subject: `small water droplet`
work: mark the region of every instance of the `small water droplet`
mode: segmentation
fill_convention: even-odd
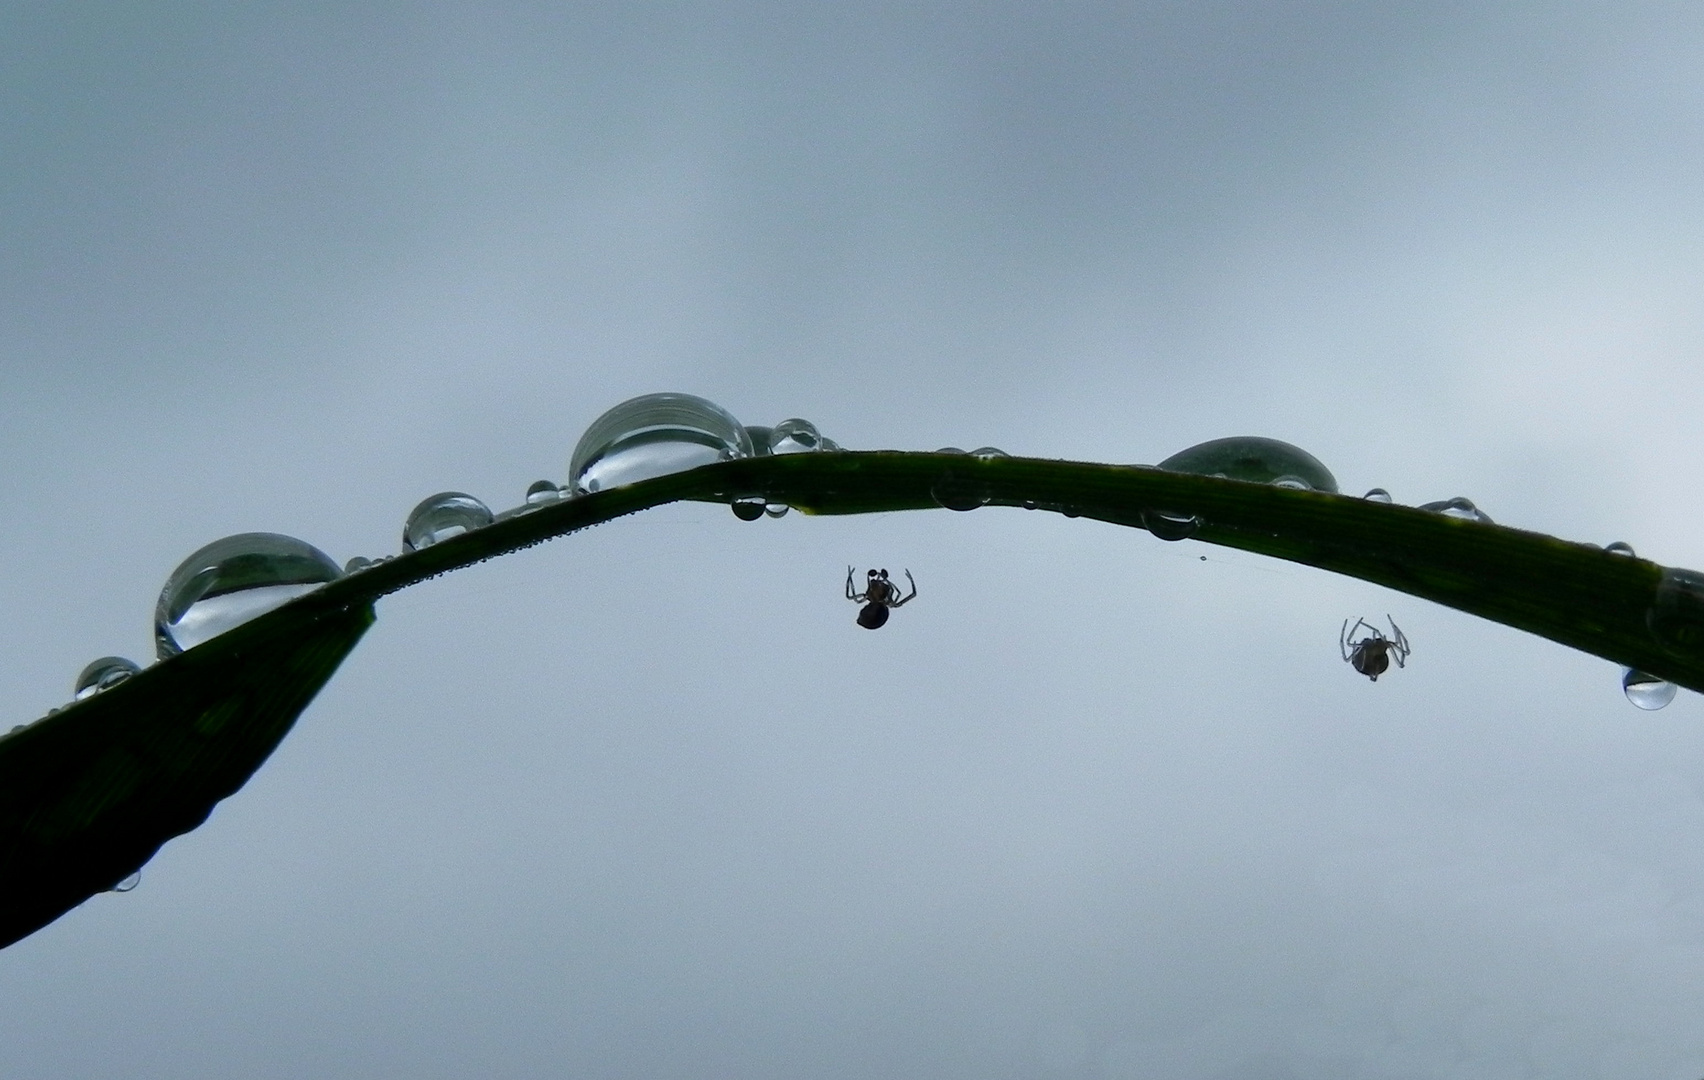
[[[1153,535],[1160,539],[1168,541],[1181,541],[1195,535],[1203,520],[1198,516],[1167,511],[1145,510],[1141,514],[1143,524]]]
[[[112,887],[111,891],[115,893],[126,893],[137,888],[141,880],[141,871],[138,870],[127,877],[122,881]]]
[[[733,514],[742,521],[755,521],[764,516],[766,505],[765,499],[761,496],[744,496],[733,499],[730,504]]]
[[[1081,512],[1079,508],[1073,505],[1066,504],[1059,507],[1059,512],[1064,516],[1068,518],[1075,518],[1079,517]]]
[[[74,683],[74,700],[82,700],[108,689],[140,672],[140,667],[124,657],[107,656],[91,661],[81,672]]]
[[[350,558],[345,564],[344,569],[344,575],[353,574],[377,564],[375,560],[365,557],[358,556]]]
[[[1036,510],[1038,506],[1037,502],[1035,500],[1025,499],[1021,504],[1023,509],[1028,510]]]
[[[775,426],[769,438],[769,452],[775,456],[806,452],[814,452],[821,449],[822,438],[816,427],[810,421],[798,418],[792,418],[783,421]]]
[[[1389,492],[1382,488],[1375,487],[1367,492],[1363,497],[1364,500],[1378,503],[1391,504],[1393,500]]]
[[[636,397],[611,408],[591,424],[574,449],[570,465],[570,489],[577,493],[590,493],[729,460],[755,456],[748,430],[726,410],[708,400],[688,394],[660,393]]]
[[[1445,516],[1488,524],[1493,524],[1492,519],[1475,505],[1471,500],[1464,497],[1455,497],[1450,499],[1421,504],[1418,509],[1442,514]]]
[[[1632,546],[1624,542],[1616,541],[1604,546],[1604,552],[1629,557],[1636,557],[1636,554]]]
[[[764,512],[768,517],[777,519],[785,516],[790,511],[790,505],[786,503],[777,502],[765,503]]]
[[[1671,703],[1676,695],[1678,687],[1673,683],[1634,669],[1625,668],[1622,680],[1623,689],[1628,701],[1642,710],[1651,711],[1659,710]]]
[[[950,510],[969,511],[985,506],[990,500],[986,485],[962,473],[949,469],[942,473],[931,488],[931,495],[939,505]]]
[[[961,448],[950,446],[937,449],[934,453],[942,454],[961,455],[965,455],[967,452]]]
[[[1695,571],[1677,568],[1664,568],[1647,614],[1647,624],[1654,638],[1667,649],[1686,655],[1695,655],[1704,650],[1704,576]]]
[[[839,444],[830,438],[824,436],[821,440],[820,450],[823,452],[838,452],[843,449]]]
[[[1317,458],[1292,444],[1264,437],[1240,436],[1213,440],[1198,444],[1171,456],[1160,463],[1159,468],[1170,471],[1336,493],[1338,488],[1335,478]]]
[[[405,550],[416,551],[490,524],[495,520],[488,506],[473,496],[452,491],[439,493],[421,501],[410,514],[405,525],[403,540]]]
[[[154,613],[158,656],[163,660],[215,637],[341,576],[341,569],[326,555],[305,542],[278,533],[244,533],[223,538],[196,551],[173,572],[162,590]]]
[[[1010,455],[996,447],[984,446],[970,452],[973,457],[986,461],[1009,457]]]
[[[771,453],[769,447],[773,429],[767,426],[757,425],[746,425],[745,430],[753,449],[753,456],[767,456]]]
[[[524,501],[527,507],[538,507],[554,503],[562,497],[562,490],[557,484],[548,480],[538,480],[529,486],[526,492]]]

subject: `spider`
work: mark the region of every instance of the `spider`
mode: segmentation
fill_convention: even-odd
[[[1387,614],[1394,635],[1388,638],[1376,627],[1358,617],[1352,629],[1346,619],[1340,634],[1340,645],[1343,660],[1351,664],[1355,671],[1376,682],[1379,675],[1386,672],[1392,656],[1400,669],[1412,651],[1405,636],[1391,617]],[[1371,635],[1351,642],[1349,635],[1365,625]]]
[[[868,570],[866,588],[861,592],[854,592],[854,567],[849,566],[845,587],[846,599],[867,604],[860,611],[857,617],[858,624],[865,628],[874,630],[884,625],[889,615],[889,609],[902,606],[917,596],[917,587],[908,569],[904,571],[911,587],[910,594],[901,598],[899,588],[890,581],[887,569]]]

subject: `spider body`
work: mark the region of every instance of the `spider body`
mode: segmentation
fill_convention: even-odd
[[[904,571],[911,588],[909,595],[902,596],[896,584],[889,580],[888,570],[868,570],[865,588],[861,591],[854,591],[854,568],[849,566],[845,586],[845,595],[848,600],[864,604],[857,617],[858,624],[867,629],[878,629],[886,623],[890,609],[900,607],[917,596],[917,588],[909,570]]]
[[[1406,637],[1391,617],[1387,614],[1392,630],[1392,636],[1386,637],[1380,629],[1358,618],[1352,628],[1346,619],[1340,633],[1340,647],[1343,660],[1351,665],[1355,671],[1376,682],[1380,674],[1386,673],[1393,658],[1398,668],[1403,667],[1412,650]],[[1351,635],[1363,627],[1369,631],[1369,635],[1358,640],[1351,640]]]

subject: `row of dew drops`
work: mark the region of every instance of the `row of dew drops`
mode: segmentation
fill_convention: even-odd
[[[836,451],[841,448],[807,420],[792,418],[770,427],[744,425],[719,405],[689,394],[660,393],[635,397],[607,411],[591,424],[574,448],[566,486],[542,479],[529,487],[521,505],[495,515],[486,503],[463,492],[443,492],[421,501],[407,518],[403,533],[403,551],[419,550],[461,534],[574,497],[722,461],[763,456]],[[292,537],[267,532],[229,535],[196,551],[169,576],[155,608],[157,656],[163,660],[190,649],[334,580],[385,561],[357,557],[341,567],[319,549]],[[1337,480],[1316,457],[1290,444],[1258,436],[1207,441],[1163,460],[1156,469],[1337,494]],[[81,701],[121,683],[141,670],[135,662],[109,655],[86,665],[75,682],[74,700]],[[1661,709],[1676,697],[1675,684],[1627,668],[1622,679],[1627,699],[1643,710]],[[947,469],[934,493],[943,507],[966,511],[989,503],[988,494],[962,473]],[[1154,510],[1145,512],[1142,523],[1163,540],[1182,540],[1194,534],[1204,522],[1193,515]],[[730,509],[744,521],[782,517],[790,507],[755,494],[734,499]],[[1455,518],[1488,523],[1492,520],[1467,499],[1458,497],[1417,507]],[[1008,456],[993,446],[968,452],[947,446],[939,452],[987,460]],[[1390,493],[1376,487],[1364,496],[1374,502],[1392,503]],[[1618,541],[1605,550],[1632,557],[1632,547]],[[1076,516],[1072,507],[1043,507]]]

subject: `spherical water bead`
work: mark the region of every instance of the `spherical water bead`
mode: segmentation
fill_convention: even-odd
[[[595,420],[576,445],[570,464],[570,488],[575,493],[590,493],[728,460],[755,456],[749,432],[730,413],[711,402],[689,394],[659,393],[634,398],[614,407]]]
[[[776,425],[772,431],[769,440],[769,452],[774,455],[780,455],[819,451],[822,447],[822,438],[816,427],[810,421],[798,418],[791,418]]]
[[[971,451],[971,456],[984,461],[991,461],[1000,458],[1005,458],[1010,456],[1004,451],[992,446],[984,446]]]
[[[1628,667],[1624,671],[1622,683],[1625,695],[1630,703],[1643,710],[1653,711],[1662,709],[1673,701],[1678,689],[1676,684]]]
[[[1372,488],[1362,498],[1367,501],[1385,504],[1391,504],[1393,500],[1389,492],[1381,488]]]
[[[733,514],[742,521],[755,521],[764,516],[766,508],[766,500],[761,496],[747,496],[733,499],[730,504]]]
[[[1624,542],[1619,541],[1608,544],[1604,548],[1604,552],[1628,557],[1636,557],[1636,554],[1632,546]]]
[[[1455,497],[1450,499],[1421,504],[1418,509],[1442,514],[1445,516],[1488,524],[1493,524],[1492,519],[1475,505],[1472,501],[1464,497]]]
[[[158,655],[162,660],[191,648],[274,609],[343,575],[341,570],[327,555],[301,540],[272,533],[247,533],[230,536],[199,549],[181,564],[168,579],[156,605],[155,632]]]
[[[1168,541],[1181,541],[1195,535],[1203,520],[1198,516],[1166,511],[1144,510],[1141,513],[1142,524],[1156,537]]]
[[[355,556],[346,561],[343,570],[345,575],[353,574],[377,564],[376,561],[362,556]]]
[[[524,503],[529,508],[540,507],[558,501],[562,496],[562,489],[553,482],[546,480],[539,480],[530,485],[525,494]]]
[[[769,502],[765,504],[764,512],[769,518],[776,519],[786,516],[790,509],[790,504],[782,502]]]
[[[1338,488],[1335,478],[1319,460],[1300,448],[1278,440],[1261,437],[1244,436],[1211,440],[1186,449],[1160,462],[1159,468],[1170,471],[1268,484],[1284,487],[1336,493]]]
[[[405,524],[403,539],[404,550],[415,551],[491,524],[494,519],[491,510],[481,500],[460,492],[442,492],[420,502],[410,514]]]
[[[89,663],[77,677],[74,688],[74,700],[82,700],[108,689],[140,672],[140,666],[123,657],[105,656]]]

